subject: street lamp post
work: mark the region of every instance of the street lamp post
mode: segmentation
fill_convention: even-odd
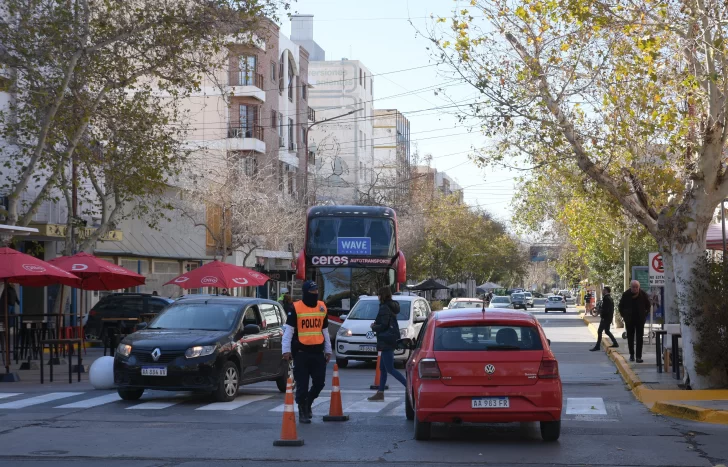
[[[363,109],[359,108],[346,113],[322,120],[313,123],[307,127],[305,135],[305,169],[304,188],[304,192],[307,197],[308,195],[308,175],[309,153],[309,148],[308,139],[309,133],[312,127],[319,124],[329,122],[333,120],[353,114],[362,110]]]

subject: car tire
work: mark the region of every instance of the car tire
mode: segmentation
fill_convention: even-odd
[[[425,441],[431,439],[431,422],[420,422],[418,418],[416,406],[416,400],[415,402],[413,413],[414,431],[414,439],[420,441]]]
[[[348,366],[349,362],[349,360],[347,359],[341,359],[337,358],[336,360],[336,364],[337,364],[339,368],[345,368]]]
[[[135,401],[140,399],[144,393],[144,389],[125,389],[119,388],[117,392],[119,396],[122,400],[131,401]]]
[[[218,386],[213,394],[216,401],[221,402],[230,402],[237,396],[239,387],[240,375],[238,368],[233,361],[226,361],[222,367],[219,377]]]
[[[542,439],[547,442],[554,442],[558,440],[560,436],[561,422],[560,420],[556,421],[540,422],[540,428]]]
[[[405,410],[406,418],[409,422],[410,421],[414,420],[415,415],[414,410],[410,401],[410,398],[407,394],[405,397]]]

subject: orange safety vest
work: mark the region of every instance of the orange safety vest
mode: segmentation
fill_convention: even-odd
[[[293,304],[297,317],[297,329],[299,342],[304,345],[318,345],[324,343],[323,329],[324,319],[327,315],[327,310],[324,302],[318,301],[317,307],[312,308],[307,306],[302,301],[298,301]]]

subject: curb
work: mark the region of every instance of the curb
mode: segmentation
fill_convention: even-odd
[[[688,420],[708,423],[728,425],[728,410],[711,409],[679,403],[674,401],[719,400],[728,400],[728,390],[696,390],[692,391],[676,390],[656,390],[645,387],[626,359],[615,349],[608,347],[612,343],[604,336],[601,345],[605,352],[614,363],[623,380],[637,400],[649,408],[652,413]],[[594,337],[598,338],[598,328],[584,316],[581,317]]]

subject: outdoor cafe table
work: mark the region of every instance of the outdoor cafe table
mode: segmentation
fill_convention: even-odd
[[[77,356],[78,362],[77,366],[78,382],[81,382],[81,349],[82,339],[50,339],[41,341],[41,353],[47,345],[50,350],[55,346],[68,346],[68,368],[69,384],[72,384],[72,360],[70,357],[73,345],[77,344]],[[41,380],[41,384],[44,384],[44,371],[43,358],[41,358],[40,370]],[[49,364],[50,368],[50,382],[53,382],[53,369],[52,358]]]
[[[57,338],[57,321],[63,315],[59,313],[21,313],[23,314],[12,315],[17,319],[16,331],[13,340],[15,361],[17,365],[20,359],[24,359],[27,354],[30,359],[34,359],[36,355],[41,356],[40,342],[47,338]],[[26,328],[24,324],[38,324],[39,322],[42,327]],[[56,318],[52,322],[51,318]],[[31,322],[26,323],[26,319]]]
[[[110,351],[110,355],[113,355],[119,343],[112,341],[112,337],[108,335],[108,329],[116,329],[119,331],[117,335],[121,335],[121,331],[125,324],[137,323],[139,320],[138,318],[120,317],[108,317],[106,318],[101,318],[103,329],[107,331],[104,346],[104,356],[106,356],[107,347]],[[117,323],[116,328],[108,325],[112,323]],[[102,330],[102,335],[104,334]]]

